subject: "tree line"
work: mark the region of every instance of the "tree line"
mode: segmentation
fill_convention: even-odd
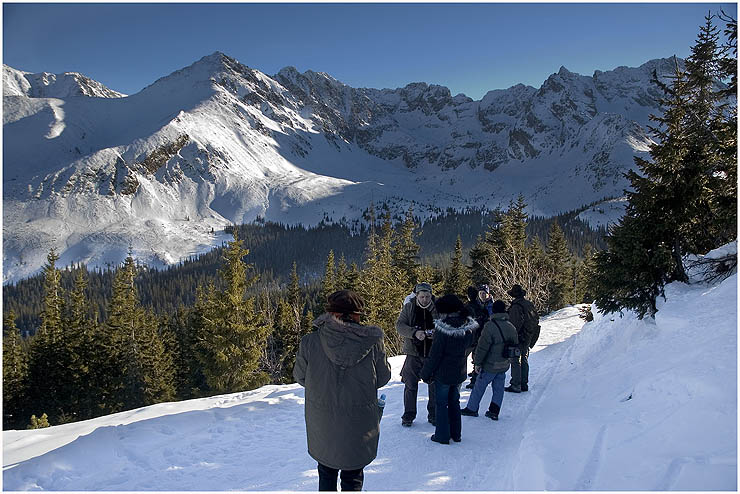
[[[318,293],[327,253],[332,249],[338,259],[343,255],[347,264],[361,264],[369,234],[369,226],[322,222],[315,226],[287,225],[257,219],[254,223],[227,228],[230,233],[234,228],[250,252],[250,261],[260,274],[259,280],[249,289],[254,293],[278,290],[289,282],[292,266],[296,262],[302,290],[312,294]],[[215,281],[225,246],[221,246],[161,270],[138,266],[135,284],[142,305],[153,310],[156,315],[175,313],[180,305],[189,306],[195,303],[197,287]],[[427,265],[446,266],[450,261],[450,253],[459,234],[464,247],[463,253],[466,260],[472,245],[494,219],[496,212],[470,208],[462,211],[441,211],[433,218],[415,220],[420,227],[416,240],[419,246],[419,261]],[[544,244],[553,221],[561,226],[570,250],[582,258],[587,243],[597,249],[604,249],[605,228],[594,229],[577,217],[586,207],[550,218],[529,217],[526,227],[527,237],[538,237]],[[16,324],[23,334],[33,334],[39,326],[43,297],[44,275],[39,274],[3,287],[3,308],[14,311]],[[108,317],[108,305],[117,268],[112,266],[90,269],[84,265],[73,265],[61,270],[60,285],[70,292],[79,273],[84,272],[88,282],[89,316],[104,320]],[[379,209],[381,215],[390,210],[385,203]],[[392,216],[394,223],[402,222],[403,216]]]
[[[91,306],[88,270],[76,267],[71,287],[62,286],[62,271],[56,265],[58,257],[52,250],[43,271],[40,323],[34,334],[21,337],[12,308],[4,316],[4,428],[17,428],[39,423],[42,413],[51,425],[91,418],[164,401],[179,400],[252,389],[268,383],[292,383],[292,370],[300,338],[310,330],[314,314],[322,313],[327,294],[342,288],[356,289],[368,302],[363,322],[384,328],[389,355],[400,354],[401,342],[394,325],[404,299],[418,281],[429,281],[438,293],[455,293],[464,297],[469,284],[492,280],[494,293],[500,295],[515,281],[530,287],[522,276],[554,280],[531,289],[542,312],[584,299],[583,284],[579,277],[585,262],[572,255],[557,221],[553,223],[545,246],[536,238],[527,243],[525,204],[522,197],[506,211],[496,211],[486,233],[477,237],[470,251],[470,264],[465,263],[460,235],[446,265],[431,265],[420,260],[418,239],[422,229],[411,208],[397,225],[387,210],[376,220],[373,206],[369,210],[370,223],[361,260],[348,262],[343,253],[337,259],[330,249],[321,277],[313,284],[300,284],[297,263],[292,263],[288,284],[256,290],[261,273],[245,260],[252,258],[237,228],[232,230],[235,239],[220,249],[219,265],[214,277],[198,285],[192,305],[181,304],[171,311],[159,314],[143,304],[137,279],[150,273],[129,255],[120,267],[112,271],[111,291],[106,297],[105,317]],[[501,242],[512,246],[511,255],[493,256]],[[526,258],[524,271],[505,271]]]

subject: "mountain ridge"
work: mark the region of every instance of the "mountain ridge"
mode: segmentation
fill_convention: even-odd
[[[533,214],[552,214],[621,194],[627,183],[621,175],[633,166],[633,156],[644,156],[651,141],[644,130],[649,114],[657,112],[658,89],[650,86],[651,69],[669,70],[670,59],[653,60],[637,68],[594,73],[593,77],[577,75],[562,67],[538,88],[519,84],[505,90],[492,90],[477,101],[441,86],[418,82],[394,89],[353,88],[325,73],[285,67],[271,77],[217,51],[148,85],[138,93],[123,97],[31,97],[12,88],[14,69],[4,65],[4,223],[4,283],[36,272],[51,246],[60,251],[62,264],[82,261],[92,265],[116,262],[129,247],[141,261],[161,267],[213,245],[220,240],[209,231],[261,217],[281,222],[313,224],[328,217],[359,221],[370,202],[387,202],[396,212],[412,205],[422,218],[449,207],[484,206],[495,209],[523,193]]]

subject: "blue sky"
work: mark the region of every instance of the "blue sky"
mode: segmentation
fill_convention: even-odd
[[[302,72],[309,69],[327,73],[353,87],[395,88],[420,81],[449,87],[453,95],[461,92],[478,100],[489,90],[505,88],[521,83],[538,87],[561,66],[584,75],[592,75],[594,70],[610,70],[620,65],[637,66],[651,59],[673,56],[686,57],[707,12],[718,12],[721,7],[736,18],[737,3],[666,3],[590,4],[586,3],[468,4],[335,4],[241,3],[207,4],[188,3],[78,4],[3,3],[3,63],[28,72],[80,72],[116,90],[132,95],[155,80],[218,50],[270,76],[289,64]]]

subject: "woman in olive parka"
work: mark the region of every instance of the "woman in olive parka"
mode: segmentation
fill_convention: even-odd
[[[376,458],[379,438],[379,424],[382,412],[378,406],[377,390],[390,380],[391,368],[387,361],[381,328],[358,324],[364,303],[359,295],[350,290],[341,290],[328,296],[327,312],[313,321],[315,331],[303,337],[299,347],[293,374],[296,381],[305,387],[305,417],[309,455],[318,462],[319,490],[336,490],[339,470],[342,490],[362,490],[363,468]]]

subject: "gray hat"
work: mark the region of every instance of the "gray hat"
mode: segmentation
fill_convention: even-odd
[[[423,282],[417,284],[414,289],[414,293],[417,294],[421,291],[426,291],[430,293],[434,292],[433,291],[432,287],[429,283]]]

